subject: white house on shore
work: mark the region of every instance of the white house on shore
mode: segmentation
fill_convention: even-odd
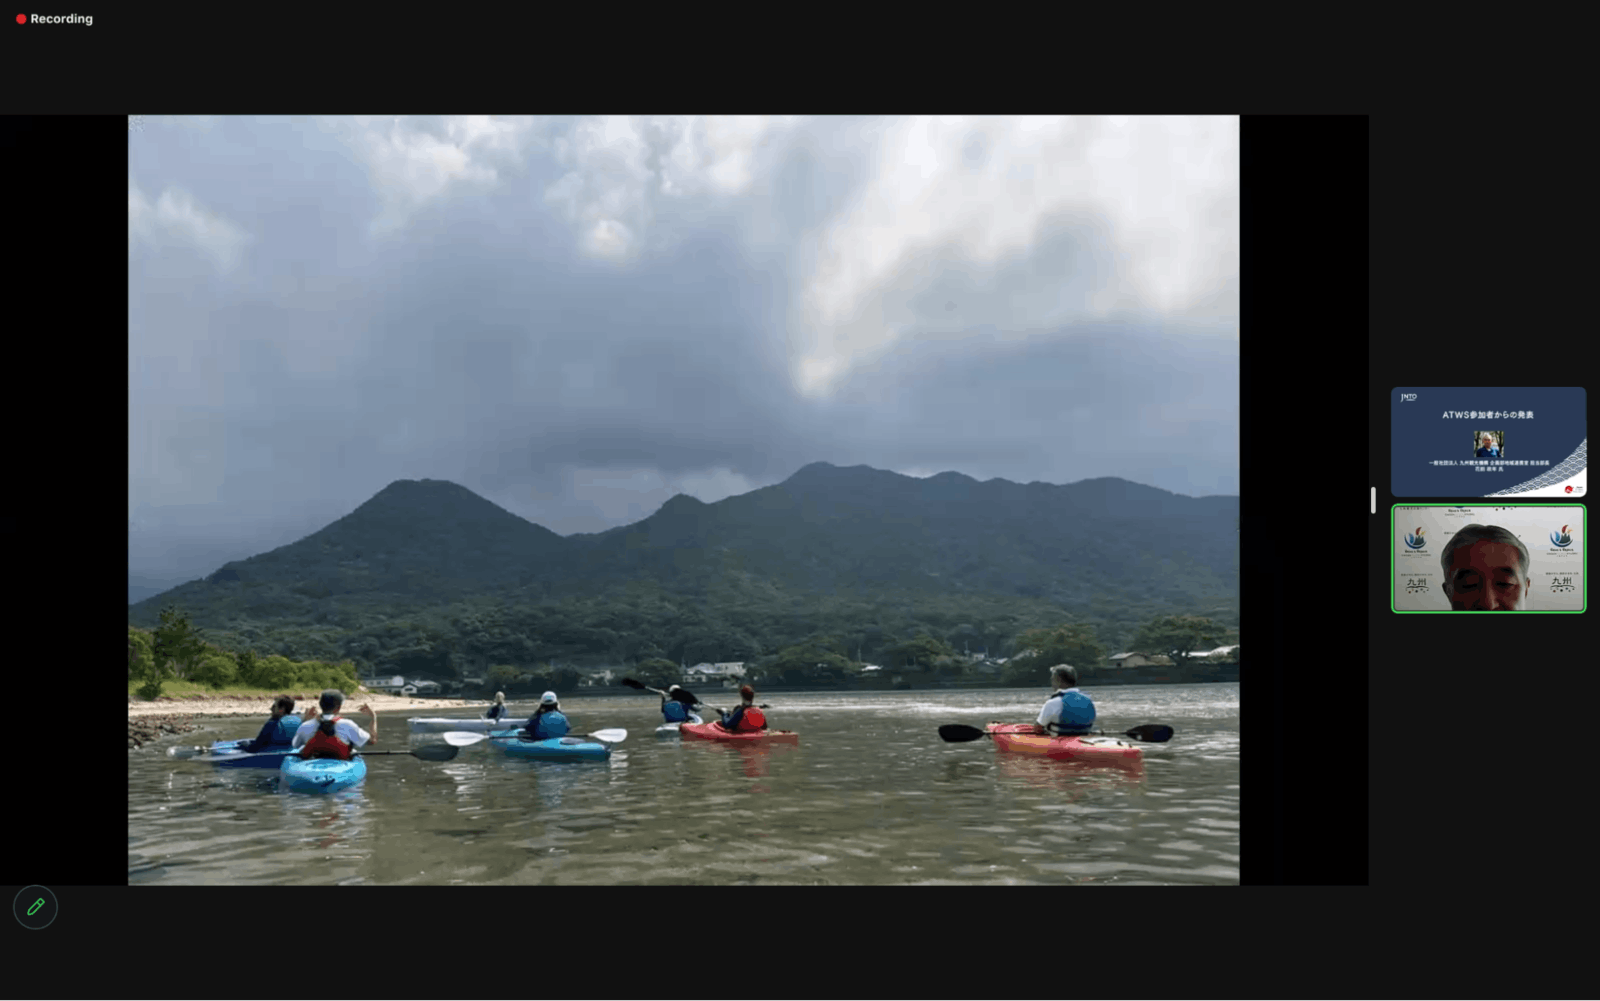
[[[1133,652],[1115,654],[1108,659],[1108,666],[1112,668],[1129,668],[1147,666],[1171,666],[1171,660],[1163,655],[1150,655]]]
[[[738,687],[744,676],[744,662],[711,663],[703,662],[686,669],[680,683],[688,687],[697,684],[705,685],[719,683],[724,687]]]

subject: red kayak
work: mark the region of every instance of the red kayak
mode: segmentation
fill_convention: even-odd
[[[731,732],[722,728],[718,723],[684,723],[679,726],[680,736],[742,744],[759,743],[798,743],[798,733],[785,730],[768,730]]]
[[[1116,737],[1098,737],[1054,736],[1043,733],[1036,724],[1010,724],[991,722],[986,728],[999,750],[1060,760],[1126,765],[1142,764],[1142,747]]]

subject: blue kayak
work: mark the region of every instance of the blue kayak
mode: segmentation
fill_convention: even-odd
[[[219,767],[232,768],[264,768],[279,769],[283,757],[289,753],[291,749],[287,747],[275,747],[256,754],[244,754],[237,749],[239,745],[249,743],[250,738],[240,740],[217,741],[212,744],[210,754],[206,755],[206,760]]]
[[[603,760],[609,757],[611,750],[610,745],[574,737],[563,737],[544,740],[509,739],[496,739],[489,742],[506,753],[516,756],[549,760]],[[520,731],[509,729],[491,733],[491,737],[507,737],[515,735]]]
[[[303,759],[297,756],[285,756],[282,761],[280,771],[283,783],[292,791],[309,792],[334,792],[356,785],[366,777],[367,769],[364,759],[358,754],[348,761],[328,758],[312,759]]]

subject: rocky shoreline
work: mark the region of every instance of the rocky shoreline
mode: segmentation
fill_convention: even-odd
[[[184,722],[180,716],[147,716],[136,719],[129,718],[129,749],[134,750],[169,736],[194,731],[200,727]]]

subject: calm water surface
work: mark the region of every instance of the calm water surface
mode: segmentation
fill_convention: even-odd
[[[134,884],[976,884],[1237,884],[1239,880],[1239,685],[1211,684],[1090,688],[1106,733],[1144,723],[1167,723],[1178,731],[1169,745],[1146,744],[1143,771],[1087,767],[998,753],[989,739],[953,745],[937,737],[939,724],[1033,720],[1049,693],[1041,690],[777,693],[763,697],[771,726],[798,731],[800,745],[745,749],[705,741],[657,740],[658,698],[570,697],[562,704],[577,731],[624,726],[631,734],[606,763],[513,761],[486,743],[467,748],[448,764],[401,756],[371,757],[364,785],[329,796],[280,792],[274,770],[223,770],[165,757],[165,747],[254,735],[259,721],[228,719],[129,754],[129,883]],[[440,742],[438,735],[407,733],[403,714],[382,716],[380,749]]]

